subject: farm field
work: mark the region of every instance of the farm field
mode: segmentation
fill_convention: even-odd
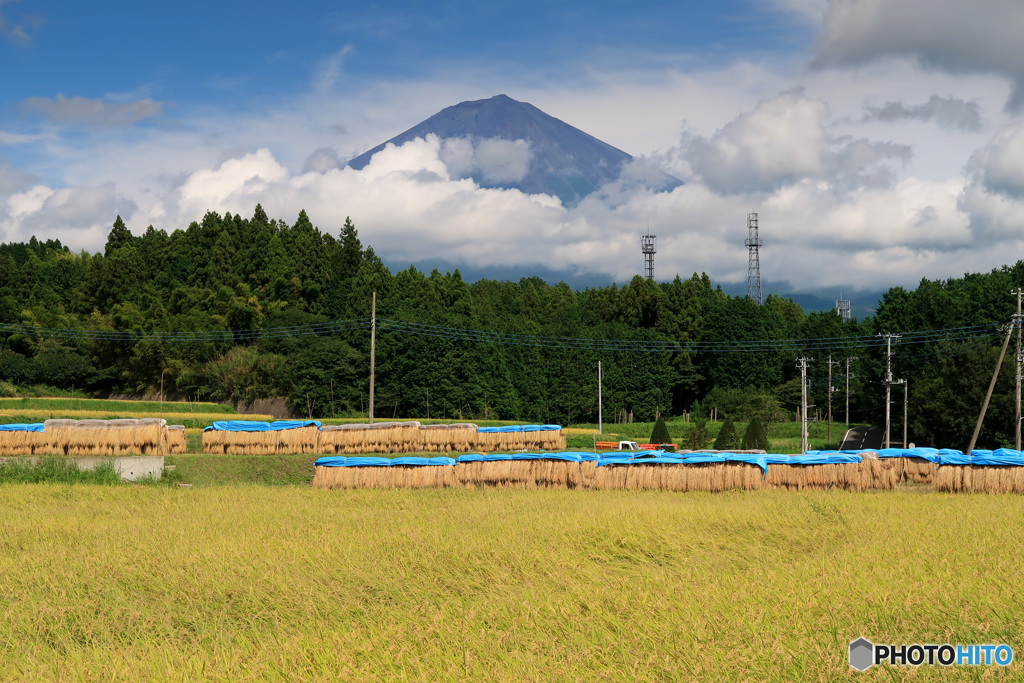
[[[0,487],[0,504],[9,512],[0,521],[0,678],[115,680],[595,680],[832,680],[847,677],[846,645],[861,635],[877,642],[1019,643],[1024,585],[1018,579],[1024,498],[986,495],[953,496],[915,490],[863,494],[776,491],[681,495],[646,492],[475,490],[411,491],[333,491],[245,486],[196,488],[26,484]],[[981,678],[981,670],[926,668],[869,671],[862,680]],[[1021,677],[1023,667],[1016,661],[1009,671],[984,673]]]

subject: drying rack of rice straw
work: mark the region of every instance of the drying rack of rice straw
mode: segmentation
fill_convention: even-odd
[[[969,456],[959,451],[947,450],[939,452],[935,483],[937,490],[951,492],[1024,493],[1024,453],[1013,449],[1000,448],[994,451],[979,449],[973,450]]]
[[[443,488],[456,485],[455,460],[447,457],[401,457],[393,459],[378,457],[356,457],[331,456],[318,459],[315,464],[313,486],[320,488],[395,488],[400,489]]]
[[[560,425],[509,425],[505,426],[477,428],[475,449],[485,451],[518,450],[524,451],[537,450],[563,450],[566,446],[566,434]]]
[[[44,437],[43,454],[73,456],[167,455],[169,451],[169,440],[166,420],[159,418],[93,420],[51,419],[44,422]]]
[[[46,444],[43,423],[14,423],[12,424],[0,425],[0,455],[8,456],[42,454]]]
[[[319,442],[321,422],[312,420],[283,420],[270,423],[266,422],[237,420],[216,421],[210,426],[204,428],[203,441],[204,452],[208,454],[293,454],[318,453],[320,448]]]
[[[575,452],[548,452],[507,454],[469,454],[458,457],[455,472],[458,484],[467,488],[484,487],[500,487],[533,489],[542,488],[578,488],[583,486],[583,458],[594,455]]]

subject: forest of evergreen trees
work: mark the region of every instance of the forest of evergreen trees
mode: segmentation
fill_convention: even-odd
[[[376,404],[378,417],[497,418],[567,424],[597,421],[597,362],[602,360],[605,421],[631,416],[638,421],[718,407],[719,415],[741,419],[756,414],[766,422],[792,419],[801,398],[797,358],[809,356],[812,398],[822,414],[827,403],[828,357],[833,359],[833,415],[844,420],[847,357],[852,371],[850,420],[880,422],[884,409],[884,348],[879,333],[906,333],[893,356],[893,376],[909,381],[911,441],[964,448],[998,357],[1002,326],[1017,309],[1011,289],[1024,285],[1024,262],[947,281],[924,280],[913,290],[890,288],[871,319],[843,323],[833,311],[807,313],[790,300],[770,295],[761,307],[746,297],[727,296],[703,274],[660,283],[637,276],[625,284],[578,291],[534,278],[466,283],[459,273],[423,273],[412,267],[392,274],[347,220],[337,236],[316,229],[303,211],[293,225],[269,218],[259,205],[251,218],[213,213],[172,234],[151,227],[137,237],[117,217],[102,254],[74,253],[56,241],[0,244],[0,378],[6,387],[40,385],[98,395],[155,393],[163,383],[167,395],[246,404],[260,398],[285,397],[296,416],[356,415],[367,410],[371,296],[377,295]],[[1013,444],[1014,370],[1012,353],[1000,376],[981,441],[983,445]],[[902,388],[893,388],[895,425],[901,432]]]

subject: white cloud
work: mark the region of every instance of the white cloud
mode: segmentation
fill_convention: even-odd
[[[772,99],[763,100],[751,111],[742,114],[709,138],[697,136],[690,140],[687,155],[694,171],[712,188],[724,195],[774,190],[807,178],[836,178],[841,172],[845,184],[877,184],[890,177],[886,171],[865,173],[868,167],[892,159],[907,161],[911,155],[908,148],[890,143],[878,143],[861,140],[850,141],[833,139],[824,128],[831,116],[828,104],[823,101],[805,97],[804,88],[794,88]]]
[[[914,57],[924,66],[945,69],[955,72],[993,72],[1011,77],[1014,89],[1006,105],[1015,112],[1024,107],[1024,42],[1020,38],[1024,20],[1024,5],[1018,0],[832,0],[816,43],[814,65],[819,66],[857,66],[888,57]]]
[[[25,240],[25,235],[34,235],[42,239],[57,238],[67,245],[77,248],[95,249],[97,244],[102,245],[116,214],[128,218],[135,214],[137,207],[133,201],[121,195],[112,183],[105,183],[96,187],[54,188],[38,185],[8,197],[5,205],[0,205],[0,234],[5,235],[5,241]]]
[[[90,99],[79,96],[65,97],[59,93],[55,98],[31,97],[21,103],[23,111],[37,115],[50,122],[58,125],[109,126],[128,126],[161,113],[164,104],[149,98],[125,103],[109,103],[99,99]]]
[[[453,177],[466,178],[480,174],[485,181],[492,183],[513,183],[522,180],[528,171],[531,156],[528,143],[524,140],[506,140],[498,138],[477,139],[473,138],[450,138],[442,141],[440,156]]]

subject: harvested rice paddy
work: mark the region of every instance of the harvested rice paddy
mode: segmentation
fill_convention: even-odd
[[[870,493],[771,490],[716,493],[497,489],[389,490],[327,490],[246,486],[195,488],[25,484],[0,487],[0,651],[0,678],[38,680],[727,680],[833,680],[848,677],[847,644],[857,637],[892,643],[1008,643],[1021,653],[1023,585],[1019,578],[1024,500],[1021,496],[946,494],[914,488]],[[1019,658],[1008,671],[930,667],[870,670],[862,680],[1021,677]]]

